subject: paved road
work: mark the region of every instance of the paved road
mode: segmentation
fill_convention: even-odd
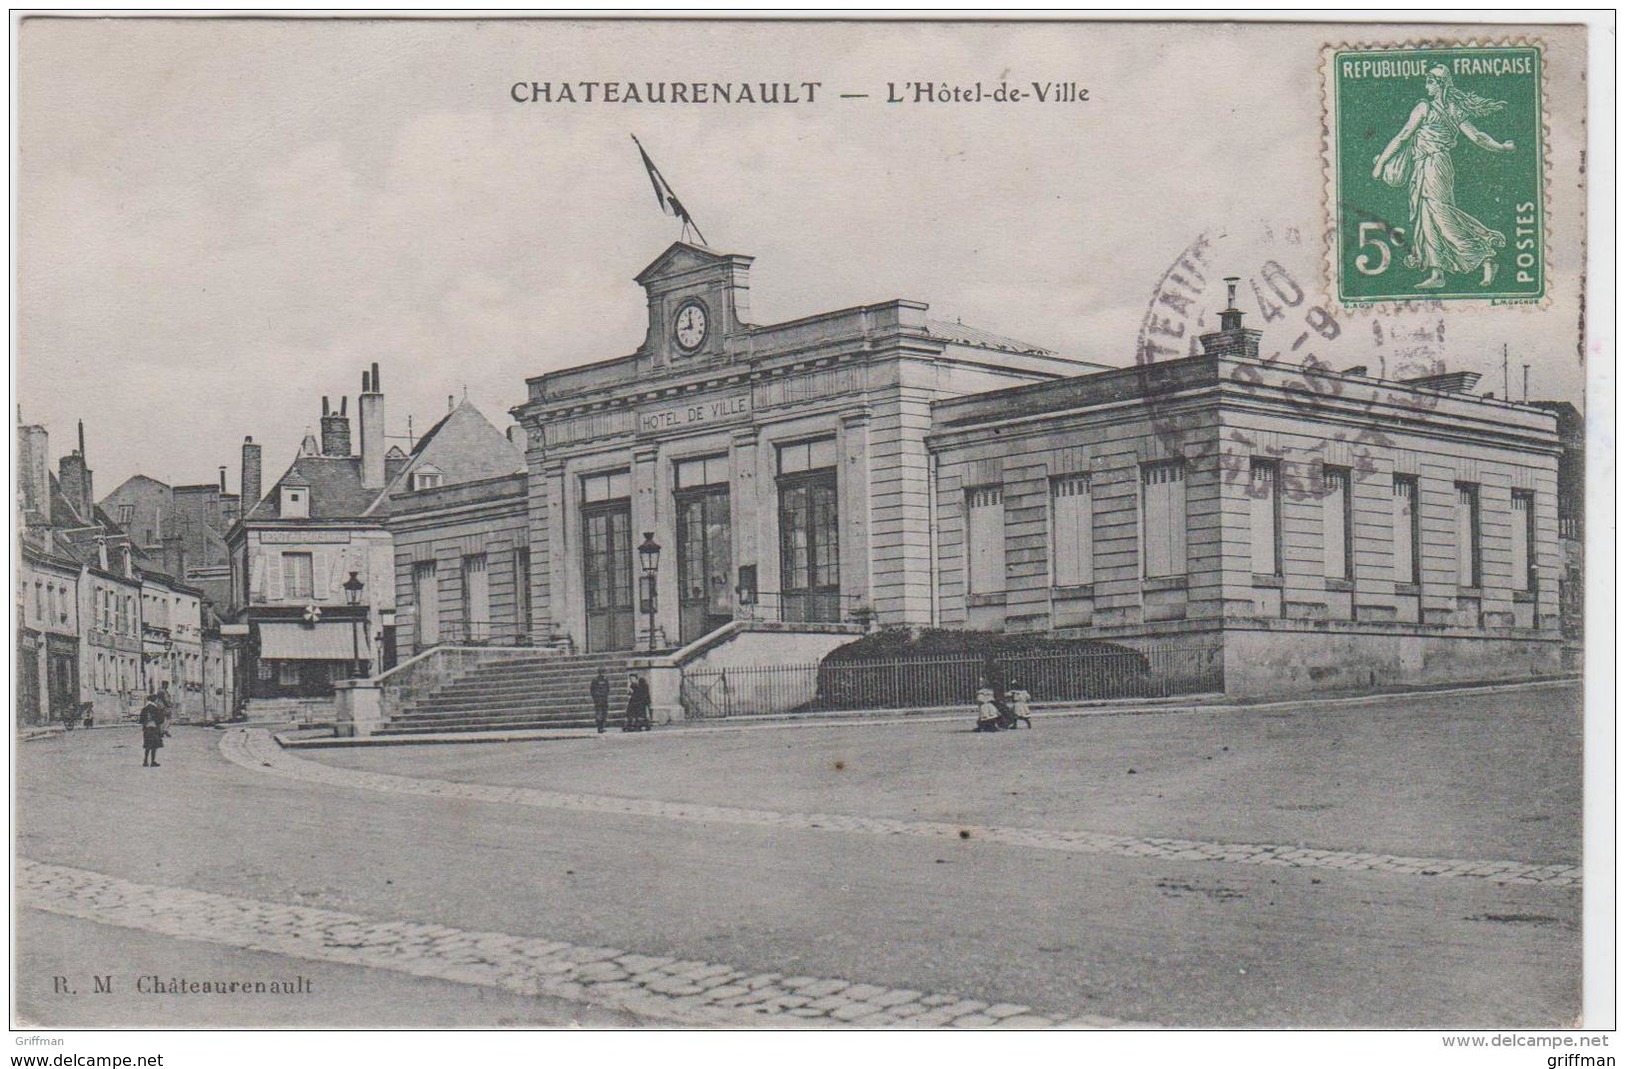
[[[285,753],[240,733],[177,732],[161,770],[141,770],[135,740],[107,731],[24,746],[18,774],[22,882],[20,1013],[27,1019],[133,1023],[130,1006],[54,995],[29,963],[40,959],[33,922],[50,911],[67,972],[173,972],[157,947],[102,955],[59,927],[140,929],[380,978],[376,990],[309,1007],[308,1023],[381,1023],[400,1007],[402,974],[522,999],[532,995],[623,1022],[936,1024],[1529,1026],[1569,1023],[1578,1011],[1578,701],[1567,687],[1282,712],[1265,710],[1043,721],[1037,731],[973,737],[956,725],[912,723],[737,731],[674,731],[554,743]],[[156,997],[132,1008],[173,1021],[198,1012],[196,999]],[[82,804],[85,797],[125,799],[120,810]]]

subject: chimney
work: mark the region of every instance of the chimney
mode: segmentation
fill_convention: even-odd
[[[348,457],[352,455],[350,426],[346,412],[347,398],[341,400],[341,409],[335,413],[329,410],[328,399],[323,397],[323,414],[321,422],[321,452],[323,456],[340,457]]]
[[[49,484],[49,450],[48,433],[45,427],[37,425],[25,425],[18,428],[18,455],[19,479],[25,513],[25,522],[49,524],[51,520]]]
[[[251,436],[245,436],[241,456],[240,512],[244,517],[259,503],[261,496],[262,464],[261,446],[255,443]]]
[[[1239,277],[1226,277],[1229,303],[1220,314],[1220,331],[1200,336],[1204,356],[1238,356],[1250,359],[1259,359],[1259,344],[1262,331],[1242,327],[1243,313],[1235,307],[1235,297]]]
[[[164,569],[169,575],[181,580],[185,580],[185,564],[186,556],[183,537],[179,535],[173,535],[163,539],[163,553],[162,557]]]
[[[363,487],[369,489],[381,489],[385,481],[385,455],[386,451],[384,397],[382,392],[378,364],[373,362],[370,373],[363,371],[363,391],[358,399],[358,411],[360,426],[361,482]]]
[[[93,522],[94,516],[91,470],[87,467],[84,456],[78,450],[60,459],[59,466],[59,481],[63,495],[86,523]]]
[[[104,572],[109,570],[109,557],[107,544],[107,540],[105,536],[97,536],[95,540],[96,544],[98,566]]]
[[[227,493],[226,472],[226,466],[222,464],[219,468],[219,474],[218,487],[221,494]]]

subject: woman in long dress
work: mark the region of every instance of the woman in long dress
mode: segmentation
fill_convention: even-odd
[[[1499,111],[1506,105],[1456,88],[1447,68],[1435,65],[1425,76],[1426,98],[1415,106],[1403,128],[1374,160],[1373,177],[1395,187],[1410,185],[1411,248],[1405,261],[1408,266],[1430,272],[1416,288],[1435,289],[1446,285],[1445,273],[1468,273],[1482,268],[1481,286],[1489,286],[1496,274],[1495,251],[1505,245],[1505,234],[1490,228],[1456,206],[1453,150],[1461,135],[1488,151],[1507,154],[1515,150],[1514,141],[1499,142],[1474,126],[1471,120]]]

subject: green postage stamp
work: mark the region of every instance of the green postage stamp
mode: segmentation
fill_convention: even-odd
[[[1337,299],[1348,305],[1421,299],[1486,300],[1502,303],[1538,302],[1546,295],[1546,226],[1542,50],[1534,44],[1329,49],[1327,96],[1330,254]]]

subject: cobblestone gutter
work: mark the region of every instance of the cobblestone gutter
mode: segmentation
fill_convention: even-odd
[[[21,905],[55,914],[191,940],[318,961],[389,970],[442,980],[498,988],[527,996],[546,996],[626,1012],[655,1023],[708,1027],[765,1027],[778,1026],[1081,1028],[1124,1027],[1123,1023],[1095,1016],[1059,1021],[1012,1002],[999,1003],[815,977],[745,972],[725,964],[647,956],[612,948],[580,946],[533,937],[465,930],[409,921],[381,921],[354,914],[172,887],[141,884],[98,873],[19,858],[16,869]]]

